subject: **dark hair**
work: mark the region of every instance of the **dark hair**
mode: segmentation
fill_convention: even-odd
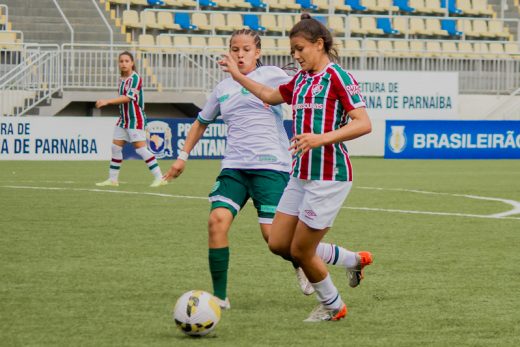
[[[300,36],[313,43],[317,42],[317,40],[321,38],[323,40],[325,53],[328,55],[331,60],[337,62],[338,60],[338,52],[334,47],[333,38],[329,30],[319,21],[311,17],[309,13],[302,13],[300,21],[294,25],[289,34],[289,38]]]
[[[127,55],[134,64],[133,63],[132,70],[135,71],[136,71],[135,65],[135,61],[133,56],[130,52],[126,51],[125,51],[121,53],[120,53],[118,57],[118,60],[122,57],[120,56]]]
[[[235,36],[244,35],[253,37],[255,45],[257,49],[261,49],[261,39],[259,34],[257,31],[250,29],[240,29],[232,32],[229,43],[231,49],[231,42]],[[263,66],[263,65],[259,58],[256,63],[257,68],[258,67]]]

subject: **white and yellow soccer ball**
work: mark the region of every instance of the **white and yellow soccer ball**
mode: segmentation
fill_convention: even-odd
[[[191,336],[203,336],[213,331],[220,319],[221,315],[221,310],[214,296],[202,290],[193,290],[183,294],[177,301],[173,313],[173,318],[178,328],[184,333]]]

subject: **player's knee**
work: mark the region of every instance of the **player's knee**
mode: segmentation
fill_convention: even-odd
[[[290,255],[287,249],[284,245],[275,242],[271,239],[268,240],[268,245],[269,249],[272,253],[280,256],[285,259],[291,258],[290,257]]]
[[[307,252],[297,244],[292,243],[290,250],[290,255],[293,260],[297,263],[300,264],[304,263],[307,258],[308,260],[307,253]]]
[[[225,212],[227,211],[221,211],[213,210],[210,214],[208,221],[208,229],[209,237],[212,238],[220,236],[226,233],[230,223],[230,218]],[[232,221],[232,215],[231,218]]]
[[[118,153],[122,152],[123,147],[120,146],[113,143],[112,143],[111,147],[112,153]]]

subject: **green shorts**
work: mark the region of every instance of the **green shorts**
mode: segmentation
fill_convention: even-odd
[[[274,216],[278,203],[289,180],[289,173],[271,170],[223,169],[217,178],[209,197],[211,204],[211,210],[220,207],[228,208],[235,217],[241,208],[243,208],[250,196],[256,208],[260,223],[270,224]]]

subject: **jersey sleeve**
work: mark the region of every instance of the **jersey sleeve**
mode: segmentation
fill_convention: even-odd
[[[283,84],[278,87],[280,93],[284,101],[288,104],[292,104],[293,91],[294,91],[295,84],[298,74],[296,74],[290,81],[284,84]]]
[[[366,107],[366,105],[359,86],[357,82],[351,74],[347,72],[342,69],[335,69],[336,73],[334,75],[335,77],[333,82],[337,94],[340,101],[347,113],[354,109]]]
[[[287,83],[291,80],[291,76],[288,76],[286,72],[278,67],[274,66],[267,66],[262,68],[262,72],[263,80],[262,82],[272,88],[277,88],[279,85]]]
[[[131,84],[126,93],[126,96],[135,101],[138,97],[140,91],[142,87],[142,80],[140,76],[136,74],[133,75],[132,78]]]
[[[220,104],[217,97],[217,93],[216,88],[210,95],[205,105],[198,115],[197,119],[200,123],[204,124],[208,124],[213,123],[220,114]]]

